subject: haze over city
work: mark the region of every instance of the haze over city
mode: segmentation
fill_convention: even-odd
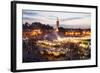
[[[43,24],[49,24],[51,26],[55,27],[56,22],[56,18],[59,17],[60,25],[61,27],[68,28],[84,28],[82,29],[87,28],[91,28],[91,14],[90,13],[86,13],[74,12],[62,12],[48,11],[41,11],[37,10],[39,11],[31,10],[23,10],[22,15],[23,13],[23,18],[22,16],[23,20],[23,24],[25,24],[27,22],[30,24],[34,22],[41,22]]]
[[[65,12],[43,11],[39,11],[23,10],[23,23],[22,27],[23,31],[22,31],[23,51],[23,63],[30,62],[35,62],[52,61],[56,61],[73,60],[83,60],[90,59],[91,57],[91,30],[90,26],[91,22],[91,14],[87,13],[73,12]]]

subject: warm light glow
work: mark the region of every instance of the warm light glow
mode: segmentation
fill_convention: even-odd
[[[37,36],[43,33],[41,31],[40,29],[36,29],[32,31],[31,34],[33,36]]]
[[[81,33],[82,32],[71,31],[69,32],[65,32],[65,35],[72,36],[90,36],[91,34],[91,32],[89,31],[84,31]]]
[[[87,31],[83,31],[83,35],[87,35],[90,36],[91,34],[89,31],[85,32]]]

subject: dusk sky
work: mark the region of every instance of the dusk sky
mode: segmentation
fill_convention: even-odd
[[[90,28],[91,26],[91,14],[89,13],[85,13],[73,12],[69,12],[65,11],[67,12],[62,12],[48,11],[40,11],[28,10],[24,10],[22,11],[23,17],[22,16],[23,20],[23,25],[26,21],[27,22],[31,24],[33,22],[40,22],[44,24],[48,24],[54,27],[55,27],[57,17],[59,17],[60,25],[61,26],[67,28]]]

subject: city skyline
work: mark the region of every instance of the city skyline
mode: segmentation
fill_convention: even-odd
[[[23,19],[23,24],[25,24],[27,22],[30,24],[34,22],[41,22],[43,24],[49,24],[51,26],[55,27],[56,22],[56,18],[59,17],[60,26],[66,28],[91,28],[91,14],[90,13],[86,13],[72,12],[62,12],[48,11],[41,11],[27,10],[23,10],[22,15],[23,13],[22,19],[23,17],[22,21]]]

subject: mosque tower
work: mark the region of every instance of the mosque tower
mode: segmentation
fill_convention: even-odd
[[[59,26],[59,18],[57,16],[56,27],[56,31],[59,31],[59,28],[58,30]]]

